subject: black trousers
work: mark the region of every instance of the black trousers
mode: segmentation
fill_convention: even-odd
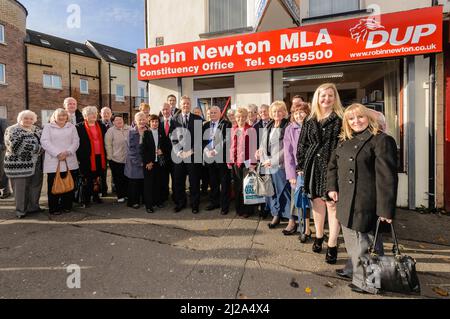
[[[162,168],[156,162],[151,170],[144,170],[144,199],[145,205],[147,209],[151,208],[154,206],[159,205],[163,203],[163,199],[161,195],[162,192],[161,185]]]
[[[140,205],[143,203],[144,193],[144,179],[128,179],[128,199],[127,206],[130,207],[137,204]]]
[[[83,203],[85,204],[89,204],[91,200],[92,196],[95,200],[99,198],[99,194],[102,190],[101,183],[101,179],[105,171],[102,168],[102,166],[101,155],[96,155],[95,160],[96,158],[96,166],[97,170],[95,172],[91,171],[90,171],[84,176],[86,180],[86,185],[84,194],[83,199]],[[94,192],[94,184],[99,178],[100,184],[100,188],[98,192]]]
[[[52,213],[57,212],[63,210],[71,210],[73,202],[74,194],[74,190],[71,191],[64,194],[57,195],[53,195],[51,191],[53,186],[56,175],[56,173],[47,173],[47,183],[48,187],[47,190],[48,198],[49,212]],[[76,177],[78,174],[78,170],[72,170],[71,173],[75,183]],[[67,172],[61,172],[61,177],[64,178],[67,176]]]
[[[109,163],[109,165],[111,169],[113,180],[114,186],[115,184],[116,190],[117,198],[120,199],[127,197],[128,193],[128,179],[124,174],[125,164],[116,162],[111,160]]]
[[[202,194],[203,193],[207,193],[209,185],[210,185],[209,169],[208,168],[206,165],[201,165],[201,175],[200,173],[201,179],[201,186],[200,186]]]
[[[190,193],[191,197],[191,202],[192,208],[198,208],[200,203],[200,184],[201,164],[187,163],[182,163],[178,164],[174,164],[174,179],[173,183],[174,201],[177,206],[185,206],[187,202],[186,193],[186,176],[189,176]]]
[[[107,166],[103,173],[101,177],[101,190],[102,196],[106,196],[108,192],[107,178],[107,174],[108,168]]]
[[[248,173],[248,170],[243,163],[240,167],[233,165],[233,172],[235,192],[235,201],[236,213],[239,215],[247,214],[249,215],[254,213],[256,209],[257,205],[244,205],[243,188],[243,183],[244,179]]]
[[[210,203],[215,206],[220,206],[223,211],[229,211],[229,201],[230,203],[229,193],[231,181],[231,173],[227,166],[227,164],[223,163],[212,163],[206,165],[209,175],[209,182],[211,187],[210,198]]]
[[[160,172],[161,177],[160,178],[161,182],[160,186],[161,190],[161,194],[162,202],[164,202],[168,200],[170,195],[169,188],[170,178],[172,178],[172,185],[174,180],[173,175],[173,164],[168,162],[165,166],[161,167]]]

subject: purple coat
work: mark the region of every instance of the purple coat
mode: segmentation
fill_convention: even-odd
[[[301,126],[295,122],[293,122],[286,128],[284,138],[284,162],[286,174],[286,179],[288,180],[293,179],[297,179],[296,167],[297,165],[297,156],[296,158],[298,141],[300,136],[301,130]]]

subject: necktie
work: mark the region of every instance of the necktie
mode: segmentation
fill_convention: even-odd
[[[211,122],[210,140],[210,149],[214,149],[214,135],[215,123],[213,122]]]
[[[167,137],[169,134],[169,130],[170,126],[169,125],[169,121],[167,120],[165,120],[165,133]]]
[[[185,128],[189,127],[188,126],[188,115],[183,116],[185,117],[184,124]]]

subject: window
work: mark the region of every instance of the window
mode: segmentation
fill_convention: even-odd
[[[85,94],[89,94],[89,84],[88,80],[80,79],[80,93]]]
[[[50,42],[44,39],[40,39],[40,42],[45,45],[50,46],[51,46]]]
[[[404,124],[400,122],[400,100],[399,102],[401,84],[402,64],[400,59],[378,62],[354,63],[323,67],[305,68],[294,70],[286,70],[283,74],[285,100],[290,101],[294,95],[300,95],[306,102],[311,102],[316,88],[321,84],[328,82],[336,83],[343,106],[346,107],[353,103],[359,103],[363,104],[367,107],[377,111],[383,113],[386,119],[387,127],[387,133],[393,137],[401,148],[402,142],[400,127]],[[401,172],[404,166],[401,156],[399,156],[400,161],[399,166]],[[402,150],[398,153],[402,155]],[[370,73],[370,77],[366,76]]]
[[[234,88],[235,86],[234,80],[234,76],[224,76],[222,77],[208,77],[204,78],[194,79],[194,91],[212,90],[223,89]]]
[[[209,32],[214,32],[227,30],[245,27],[247,27],[247,0],[209,0]]]
[[[4,26],[0,24],[0,43],[5,43],[5,37]]]
[[[0,118],[7,119],[7,110],[6,106],[0,106]]]
[[[4,64],[0,64],[0,84],[5,84],[6,82],[6,68]]]
[[[360,9],[359,4],[359,0],[338,0],[340,1],[334,0],[309,0],[309,13],[310,17],[320,16],[339,13],[352,11]]]
[[[62,81],[61,76],[44,74],[43,79],[43,86],[44,88],[55,89],[62,89]]]
[[[125,101],[125,86],[123,85],[117,85],[116,88],[116,101],[123,102]]]
[[[43,125],[49,123],[51,117],[54,112],[54,110],[41,110],[41,116],[42,122],[41,122]]]
[[[108,56],[111,60],[116,61],[118,60],[112,55],[108,54]]]
[[[79,48],[75,48],[75,51],[82,54],[85,54],[84,50],[83,50]]]

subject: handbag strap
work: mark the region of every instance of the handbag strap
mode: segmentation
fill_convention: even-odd
[[[393,248],[392,250],[395,256],[400,256],[401,254],[397,238],[393,224],[392,223],[390,224],[393,242]],[[372,254],[376,253],[375,250],[376,245],[378,241],[379,235],[379,229],[381,222],[381,218],[378,218],[377,223],[376,229],[375,236],[373,243],[369,249],[369,253]]]
[[[60,165],[61,161],[58,161],[56,173],[56,176],[59,176],[60,174]]]

